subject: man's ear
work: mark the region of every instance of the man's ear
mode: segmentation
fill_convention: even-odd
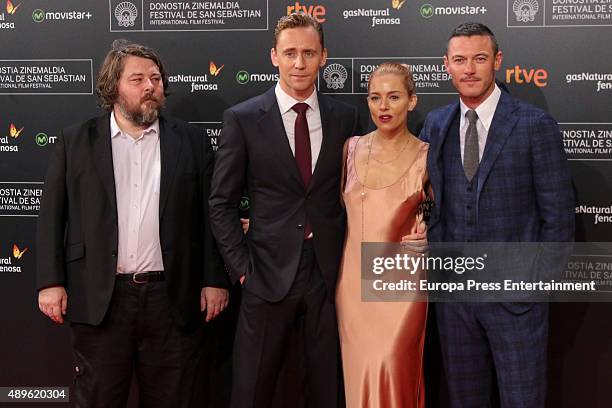
[[[277,56],[275,48],[271,48],[270,55],[273,66],[278,67],[279,65]]]

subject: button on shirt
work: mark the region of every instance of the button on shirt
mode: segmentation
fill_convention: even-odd
[[[127,273],[164,270],[159,235],[159,203],[161,168],[160,155],[159,121],[157,121],[135,138],[127,134],[120,129],[112,112],[110,122],[113,165],[115,182],[118,222],[118,236],[117,273]]]
[[[501,95],[501,91],[496,84],[494,90],[489,97],[478,106],[475,110],[478,116],[476,124],[478,132],[479,146],[479,161],[482,159],[488,134],[495,111]],[[460,99],[460,111],[461,115],[460,120],[460,140],[461,158],[463,164],[466,133],[469,123],[468,119],[466,117],[466,112],[471,108],[467,107]]]
[[[321,119],[316,90],[304,101],[298,101],[289,95],[277,84],[275,88],[275,92],[286,133],[292,151],[295,156],[295,122],[298,114],[291,108],[297,103],[302,102],[307,103],[309,107],[306,112],[306,118],[308,123],[309,135],[311,144],[312,170],[314,172],[321,148],[323,135]]]

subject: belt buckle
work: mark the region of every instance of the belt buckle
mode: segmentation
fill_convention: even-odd
[[[148,272],[137,272],[132,275],[132,281],[137,284],[143,284],[148,282],[148,280],[142,280],[142,281],[137,279],[138,274],[139,275],[145,274]]]

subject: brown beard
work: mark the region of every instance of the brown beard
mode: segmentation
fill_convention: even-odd
[[[119,96],[117,103],[120,111],[125,118],[137,126],[149,126],[157,120],[165,103],[165,97],[157,98],[152,95],[147,95],[141,99],[138,107],[134,108],[129,107],[124,98]],[[146,102],[145,106],[141,106]]]

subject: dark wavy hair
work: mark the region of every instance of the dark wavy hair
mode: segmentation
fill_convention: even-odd
[[[167,97],[169,83],[165,69],[160,58],[152,48],[142,45],[134,43],[124,39],[118,39],[113,42],[110,50],[106,56],[99,71],[97,80],[96,91],[98,98],[98,105],[103,109],[107,111],[111,110],[118,97],[118,83],[124,68],[124,61],[127,56],[134,56],[152,60],[157,66],[161,74],[164,87],[164,93]]]

